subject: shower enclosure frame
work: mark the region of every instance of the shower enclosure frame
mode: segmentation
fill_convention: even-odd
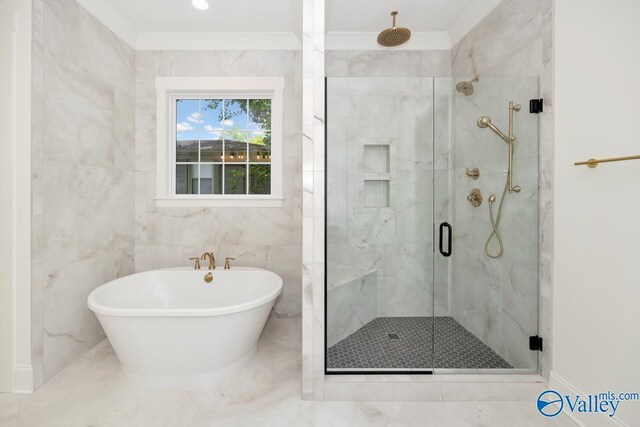
[[[323,300],[324,308],[324,348],[323,355],[324,362],[323,371],[326,376],[380,375],[412,375],[429,376],[446,374],[469,375],[480,375],[484,377],[495,375],[501,376],[526,375],[536,376],[540,370],[540,353],[536,352],[536,369],[525,368],[493,369],[486,368],[476,369],[455,368],[403,369],[346,369],[330,368],[328,364],[328,284],[328,264],[327,260],[328,252],[328,205],[327,200],[329,175],[328,171],[329,141],[329,133],[328,104],[327,100],[329,77],[324,77],[324,147],[324,201],[324,249],[324,296]],[[439,255],[436,245],[437,225],[438,219],[433,211],[433,255],[435,264],[435,257]],[[435,359],[435,322],[436,314],[433,310],[431,323],[432,333],[432,348],[433,354],[432,365]],[[511,151],[513,147],[511,144],[509,156],[509,175],[511,175],[513,157]],[[437,144],[434,125],[433,130],[433,150]],[[537,298],[540,299],[540,288],[538,279],[537,289]],[[435,283],[434,281],[431,291],[435,298]],[[536,320],[538,324],[536,334],[539,330],[539,312]],[[435,201],[436,196],[435,189],[432,197]],[[510,130],[513,125],[510,119]],[[431,173],[435,174],[435,167]],[[538,217],[538,231],[540,226]],[[434,204],[431,209],[436,209]],[[437,77],[433,77],[434,83]],[[451,228],[448,235],[452,233]],[[435,299],[433,309],[435,310]],[[431,159],[435,163],[435,158]],[[537,242],[537,247],[541,243]]]

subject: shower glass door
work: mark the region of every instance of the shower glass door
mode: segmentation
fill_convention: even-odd
[[[368,78],[327,78],[326,215],[326,372],[431,372],[433,364],[433,199],[434,107],[433,78]]]
[[[459,78],[398,78],[336,77],[327,79],[326,154],[326,373],[401,373],[511,373],[536,372],[539,352],[530,350],[529,339],[538,332],[539,151],[538,146],[539,115],[529,112],[529,100],[540,98],[537,78],[499,78],[466,76]]]
[[[452,225],[453,232],[451,257],[444,257],[437,249],[434,253],[434,338],[434,372],[466,372],[515,373],[537,371],[539,352],[530,350],[529,337],[537,335],[538,328],[539,150],[539,115],[530,112],[530,100],[539,98],[538,78],[494,78],[480,76],[471,94],[458,83],[472,80],[473,76],[453,78],[436,78],[434,84],[435,101],[434,216],[436,225],[446,221]],[[513,102],[513,155],[511,163],[509,145],[499,133],[509,136],[509,105]],[[493,233],[491,214],[498,233]],[[510,162],[512,177],[509,183]]]

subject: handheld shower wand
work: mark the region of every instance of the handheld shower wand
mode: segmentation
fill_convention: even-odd
[[[484,251],[491,258],[496,259],[501,257],[504,252],[504,245],[499,231],[499,227],[504,203],[507,193],[518,193],[522,190],[520,186],[513,186],[513,167],[514,145],[516,138],[514,135],[513,117],[513,113],[521,110],[521,106],[511,101],[509,104],[509,134],[505,135],[499,128],[492,124],[491,118],[487,116],[478,117],[477,124],[481,129],[489,128],[508,144],[509,152],[509,163],[505,186],[500,201],[497,216],[494,220],[493,211],[493,205],[496,201],[496,197],[493,193],[488,199],[491,224],[493,229],[485,244]],[[490,253],[489,246],[494,237],[497,239],[499,246],[499,252],[494,255]]]

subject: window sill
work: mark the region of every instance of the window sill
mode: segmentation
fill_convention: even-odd
[[[189,197],[155,197],[156,207],[194,208],[210,207],[214,208],[218,207],[233,208],[282,208],[284,200],[282,197],[270,196],[258,197],[238,197],[236,198],[227,196],[225,197],[198,197],[191,196]]]

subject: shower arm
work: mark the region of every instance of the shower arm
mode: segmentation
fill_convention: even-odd
[[[506,135],[496,126],[491,123],[486,123],[485,125],[495,133],[508,144],[511,144],[510,137]],[[511,130],[510,133],[511,135]]]

